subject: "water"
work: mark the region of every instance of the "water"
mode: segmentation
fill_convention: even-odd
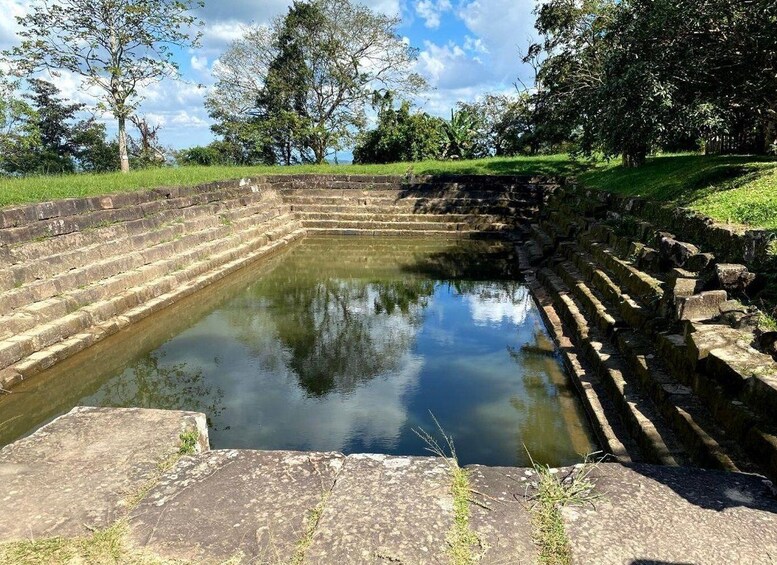
[[[527,288],[512,278],[509,247],[499,243],[355,238],[310,238],[283,254],[244,271],[111,338],[15,389],[13,394],[0,398],[0,444],[8,443],[77,405],[128,406],[202,411],[207,414],[212,448],[327,450],[397,454],[428,454],[416,431],[437,432],[434,417],[453,439],[461,464],[526,465],[528,450],[536,460],[553,465],[570,464],[595,448],[581,408],[560,365]]]

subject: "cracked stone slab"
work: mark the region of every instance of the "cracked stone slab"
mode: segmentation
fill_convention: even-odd
[[[642,464],[624,466],[617,464],[600,464],[592,475],[598,493],[603,496],[591,506],[576,507],[566,506],[562,512],[574,563],[632,564],[637,563],[746,563],[750,564],[773,563],[777,557],[777,502],[762,478],[752,475],[690,468],[666,467]]]
[[[70,537],[88,534],[90,529],[106,527],[127,513],[129,500],[159,474],[159,463],[179,454],[181,432],[199,430],[200,439],[199,450],[208,448],[206,417],[200,413],[160,410],[77,407],[28,436],[0,450],[0,541],[59,536]]]
[[[185,457],[163,477],[132,514],[130,525],[133,542],[165,558],[197,562],[224,561],[240,555],[247,562],[276,563],[289,562],[295,554],[298,545],[306,536],[313,513],[331,489],[344,461],[343,454],[328,452],[259,451],[243,450],[214,450],[195,457]]]
[[[536,480],[531,469],[507,467],[490,467],[474,465],[465,467],[469,473],[472,501],[470,505],[470,528],[477,534],[481,548],[472,552],[480,556],[480,562],[495,565],[528,565],[538,562],[538,550],[533,541],[531,517],[528,498],[534,492],[529,490],[529,481]]]
[[[402,457],[365,454],[349,455],[329,498],[306,555],[305,564],[337,564],[404,563],[417,565],[450,562],[447,539],[454,522],[452,483],[448,463],[442,458],[418,457]]]

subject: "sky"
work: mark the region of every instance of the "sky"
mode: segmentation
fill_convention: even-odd
[[[420,50],[415,70],[426,78],[432,88],[420,93],[413,102],[424,111],[446,118],[458,100],[471,101],[489,92],[514,92],[517,80],[531,81],[531,70],[520,64],[520,53],[532,40],[535,0],[355,0],[379,12],[401,16],[402,23],[397,32]],[[231,42],[240,37],[244,26],[251,24],[265,24],[288,10],[291,0],[205,0],[205,7],[196,11],[204,22],[202,44],[198,49],[188,49],[176,55],[183,80],[167,80],[143,89],[144,98],[138,113],[146,116],[149,123],[160,126],[159,134],[162,144],[175,149],[208,143],[215,138],[210,130],[211,121],[203,104],[207,89],[213,86],[212,67]],[[0,52],[18,43],[15,16],[23,16],[29,8],[32,0],[0,0]],[[57,75],[54,81],[68,99],[94,106],[95,97],[80,89],[77,77],[66,74]],[[105,115],[111,133],[112,121]]]

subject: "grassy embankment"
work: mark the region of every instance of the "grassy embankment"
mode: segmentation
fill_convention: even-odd
[[[625,169],[617,163],[576,161],[564,155],[481,159],[469,161],[431,161],[382,165],[339,165],[279,167],[190,167],[138,170],[125,175],[118,173],[90,175],[34,177],[16,179],[0,178],[0,206],[62,198],[131,191],[163,186],[192,185],[220,180],[271,174],[313,173],[326,174],[464,174],[533,174],[577,176],[583,185],[624,194],[637,195],[692,208],[724,222],[777,230],[777,159],[740,156],[707,156],[683,154],[661,156],[650,159],[646,165],[638,169]]]
[[[68,175],[64,176],[39,176],[23,178],[0,178],[0,206],[64,198],[90,196],[111,193],[133,191],[165,186],[189,186],[210,182],[245,177],[278,174],[348,174],[403,175],[410,172],[421,175],[450,174],[529,174],[566,175],[581,171],[583,166],[562,155],[536,157],[493,158],[469,161],[427,161],[412,163],[397,163],[382,165],[302,165],[290,167],[273,166],[231,167],[222,166],[206,167],[199,166],[137,170],[124,175],[120,173]]]

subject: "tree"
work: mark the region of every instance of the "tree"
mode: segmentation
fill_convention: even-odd
[[[295,2],[286,15],[276,20],[269,29],[252,28],[228,50],[216,70],[217,84],[207,100],[211,115],[219,122],[214,130],[254,144],[251,151],[281,162],[310,159],[320,164],[330,152],[352,142],[366,124],[365,109],[374,91],[417,92],[426,82],[410,69],[418,51],[409,47],[395,31],[401,19],[380,14],[346,0],[313,0],[309,2]]]
[[[0,173],[10,173],[18,171],[24,161],[26,156],[31,149],[40,145],[40,133],[36,125],[36,113],[29,103],[18,93],[19,85],[18,81],[11,80],[0,71]]]
[[[480,100],[473,102],[461,102],[457,104],[458,108],[473,116],[478,125],[473,141],[473,154],[477,157],[512,155],[522,152],[532,143],[534,126],[533,121],[533,110],[531,96],[526,92],[522,92],[516,96],[487,94]]]
[[[1,167],[5,172],[20,174],[54,174],[72,173],[78,170],[97,171],[115,170],[118,166],[118,155],[107,156],[105,152],[115,148],[115,144],[106,143],[104,126],[93,119],[77,120],[77,116],[83,109],[83,104],[68,103],[61,98],[59,89],[49,82],[38,79],[30,79],[28,92],[21,96],[30,102],[12,101],[6,116],[9,129],[0,135],[5,141]]]
[[[128,118],[136,128],[139,137],[137,141],[130,137],[130,144],[131,149],[130,153],[140,167],[158,166],[165,163],[166,159],[166,152],[159,142],[158,135],[160,125],[151,126],[145,116],[134,114]]]
[[[406,161],[416,161],[441,158],[445,147],[446,139],[443,120],[421,112],[411,112],[410,102],[403,101],[398,109],[394,109],[392,92],[383,95],[375,93],[373,104],[378,113],[378,123],[376,128],[361,135],[354,150],[354,161],[358,163],[384,163]]]
[[[549,0],[538,8],[536,26],[543,40],[529,51],[545,55],[538,74],[539,86],[535,107],[541,120],[554,126],[545,130],[574,141],[582,154],[600,150],[609,155],[622,154],[624,166],[641,166],[649,152],[659,148],[688,148],[705,139],[724,136],[736,141],[733,145],[742,151],[763,151],[777,136],[777,5],[771,0]]]
[[[102,91],[102,102],[117,120],[119,156],[123,173],[130,169],[127,147],[126,121],[139,104],[139,87],[177,74],[178,68],[173,56],[173,47],[198,46],[200,34],[191,35],[189,30],[200,23],[190,12],[191,8],[204,5],[201,0],[33,0],[28,15],[16,18],[20,26],[21,44],[6,53],[21,72],[32,73],[40,69],[63,70],[82,76],[85,89],[94,87]]]
[[[443,124],[447,139],[446,155],[450,158],[463,159],[473,158],[475,154],[475,144],[478,129],[480,125],[477,116],[468,109],[460,108],[457,110],[451,110],[451,119]]]

